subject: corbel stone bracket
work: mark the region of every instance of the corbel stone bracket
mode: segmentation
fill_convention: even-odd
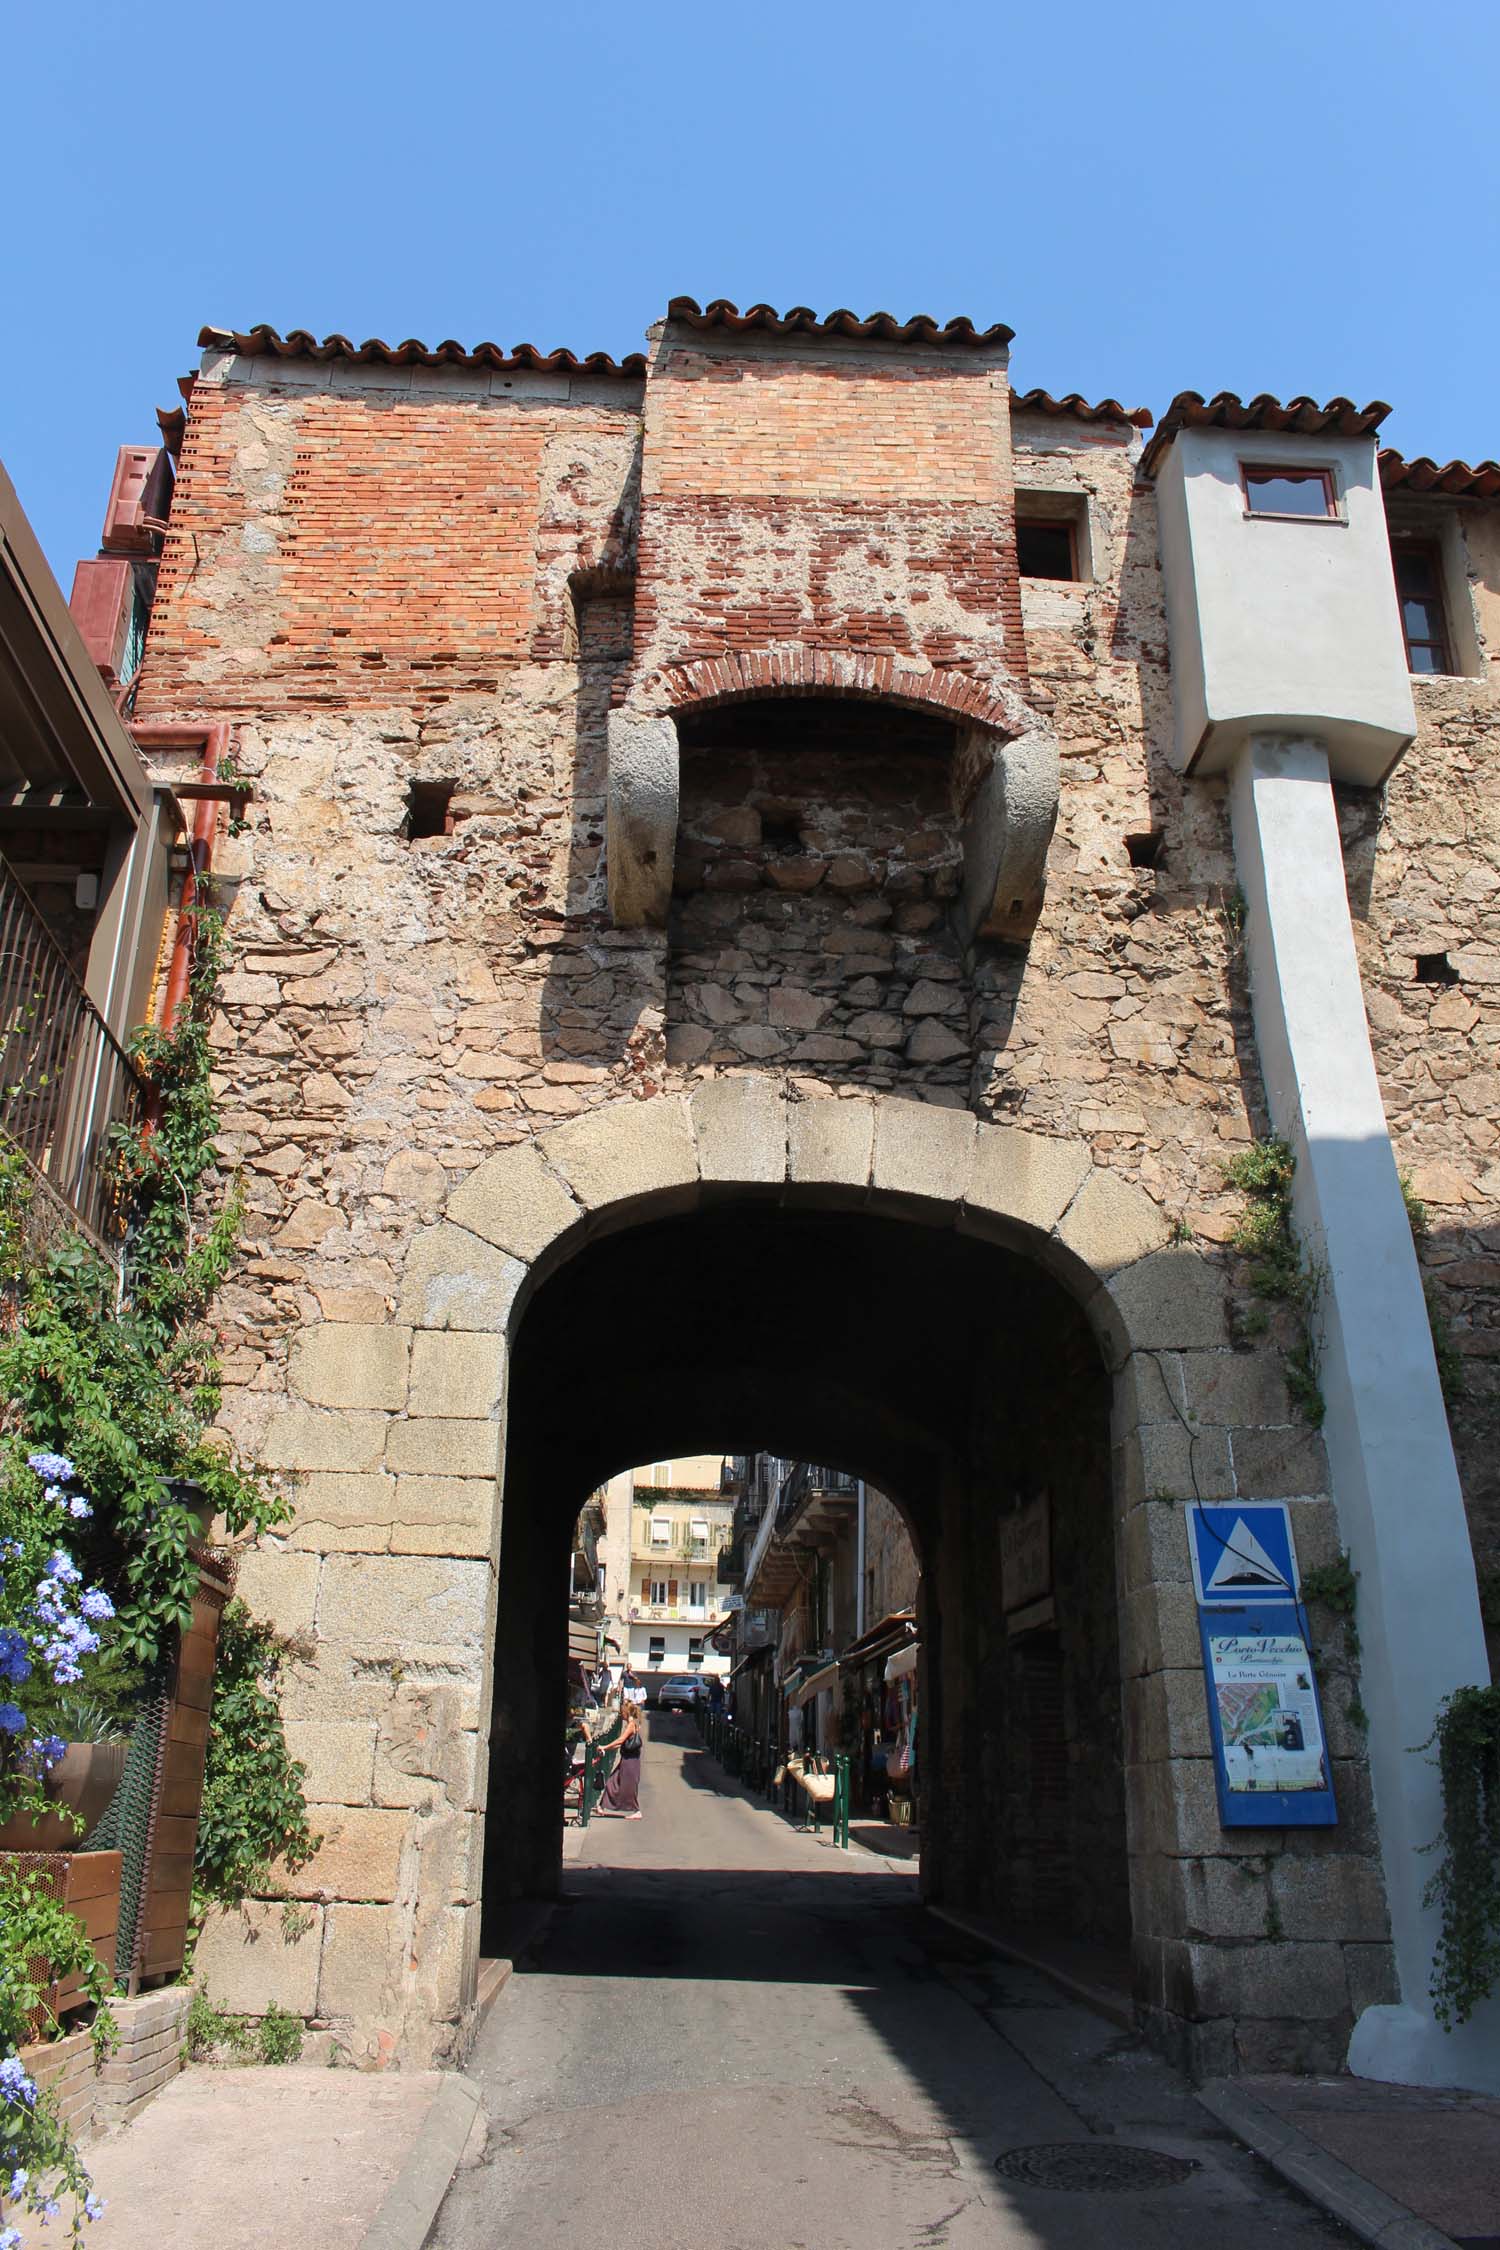
[[[607,726],[608,773],[606,819],[607,904],[617,927],[665,926],[671,897],[680,790],[680,755],[675,723],[670,716],[644,717],[616,709],[609,714]]]
[[[972,729],[960,749],[960,770],[979,773],[962,820],[963,878],[956,913],[960,938],[966,944],[981,936],[1023,943],[1034,931],[1043,904],[1047,855],[1059,808],[1060,762],[1056,740],[1049,730],[1034,728],[1006,741],[988,729]]]

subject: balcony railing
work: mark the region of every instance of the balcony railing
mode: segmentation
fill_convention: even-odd
[[[695,1607],[686,1603],[653,1603],[637,1601],[628,1605],[628,1621],[710,1624],[720,1623],[727,1614],[720,1603],[711,1603],[702,1607]]]
[[[110,1148],[115,1128],[137,1126],[144,1113],[147,1090],[143,1078],[90,1002],[69,963],[9,866],[0,858],[0,1126],[98,1244],[114,1256],[125,1229],[125,1204]]]
[[[777,1511],[778,1526],[784,1527],[810,1491],[852,1495],[857,1492],[857,1479],[852,1475],[823,1465],[796,1463],[781,1487]]]

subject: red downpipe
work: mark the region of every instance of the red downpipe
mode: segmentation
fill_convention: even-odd
[[[161,1028],[170,1035],[186,998],[191,975],[195,913],[199,893],[211,871],[219,801],[207,798],[198,800],[192,822],[176,932],[160,1012]],[[129,731],[142,751],[185,749],[203,745],[201,781],[212,784],[228,751],[230,731],[229,721],[186,723],[159,721],[133,721]]]

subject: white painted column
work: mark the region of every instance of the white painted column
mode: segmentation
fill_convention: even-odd
[[[1238,752],[1232,771],[1232,814],[1257,1036],[1272,1122],[1295,1153],[1294,1211],[1306,1253],[1326,1270],[1319,1317],[1327,1453],[1343,1539],[1357,1573],[1363,1702],[1369,1715],[1369,1749],[1402,2003],[1366,2009],[1354,2029],[1349,2067],[1372,2079],[1500,2090],[1500,2002],[1493,2000],[1463,2029],[1446,2034],[1433,2018],[1428,1988],[1438,1917],[1421,1903],[1443,1814],[1437,1769],[1423,1745],[1445,1694],[1489,1677],[1472,1553],[1416,1260],[1370,1048],[1326,751],[1317,740],[1261,734]]]

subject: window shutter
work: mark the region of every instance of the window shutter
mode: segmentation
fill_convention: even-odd
[[[650,1583],[649,1575],[643,1577],[641,1584],[641,1597],[645,1602],[650,1600]]]
[[[674,1578],[668,1580],[668,1604],[676,1604],[678,1597],[678,1581]]]

